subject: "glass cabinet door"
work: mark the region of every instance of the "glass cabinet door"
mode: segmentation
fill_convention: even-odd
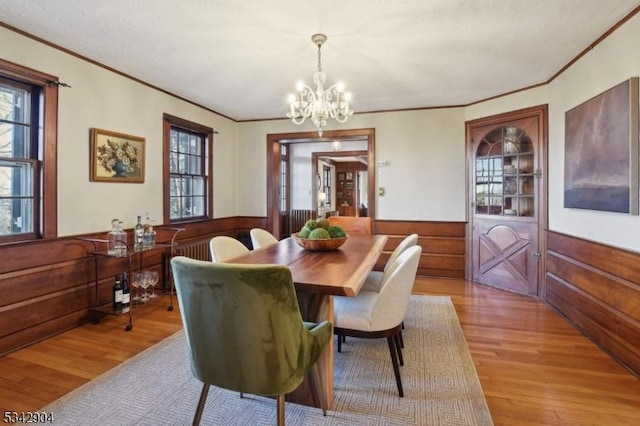
[[[493,130],[486,135],[479,144],[475,154],[475,210],[476,214],[532,217],[535,211],[535,187],[534,152],[532,142],[528,135],[520,128],[509,126],[503,126]]]

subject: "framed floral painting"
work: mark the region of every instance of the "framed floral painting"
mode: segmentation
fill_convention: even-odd
[[[90,140],[90,181],[136,183],[143,183],[145,175],[145,138],[123,134],[100,129],[92,128]]]

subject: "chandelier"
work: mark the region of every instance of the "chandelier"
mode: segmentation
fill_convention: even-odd
[[[319,136],[322,137],[323,129],[327,124],[327,119],[330,117],[343,124],[353,113],[350,104],[351,97],[350,93],[344,93],[344,85],[341,83],[334,84],[325,91],[323,87],[326,81],[326,74],[322,71],[321,56],[321,45],[326,42],[327,36],[323,34],[314,34],[311,39],[313,43],[317,45],[318,49],[318,53],[317,70],[314,74],[313,80],[316,85],[315,91],[311,88],[302,82],[297,83],[297,95],[289,95],[289,102],[290,110],[286,115],[297,125],[302,124],[306,118],[310,118],[313,123],[318,129]]]

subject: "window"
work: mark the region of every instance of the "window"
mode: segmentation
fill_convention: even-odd
[[[56,174],[57,97],[58,89],[56,78],[0,60],[0,243],[53,237],[57,235]]]
[[[213,129],[175,117],[164,114],[164,136],[165,156],[164,177],[165,183],[164,206],[164,223],[172,223],[209,219],[212,215],[212,165]]]
[[[331,198],[332,200],[331,191],[332,184],[331,181],[331,168],[323,164],[323,182],[324,186],[323,191],[326,195],[326,200],[325,207],[330,208],[331,206]]]
[[[287,213],[289,210],[289,204],[288,189],[289,181],[288,177],[289,169],[289,161],[288,146],[284,144],[280,144],[280,166],[279,171],[280,175],[279,200],[279,209],[281,213]]]

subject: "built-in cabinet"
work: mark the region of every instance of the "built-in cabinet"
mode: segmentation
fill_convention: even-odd
[[[336,164],[336,209],[341,216],[359,216],[359,196],[360,184],[358,180],[358,171],[366,170],[366,165],[358,162],[344,162]]]
[[[535,177],[541,172],[534,167],[534,148],[528,133],[516,127],[500,126],[486,135],[480,143],[476,151],[475,180],[475,209],[477,214],[516,216],[530,217],[534,215],[535,209]]]
[[[547,106],[540,106],[467,122],[470,201],[469,216],[471,225],[469,266],[471,280],[490,286],[536,297],[540,296],[540,279],[542,275],[543,231],[545,226],[546,210],[544,164],[544,148],[546,144]]]
[[[352,170],[347,171],[343,167],[339,172],[337,167],[336,180],[337,185],[336,192],[336,206],[341,216],[355,216],[356,212],[355,205],[357,201],[356,196],[356,190],[354,182],[354,174]]]

